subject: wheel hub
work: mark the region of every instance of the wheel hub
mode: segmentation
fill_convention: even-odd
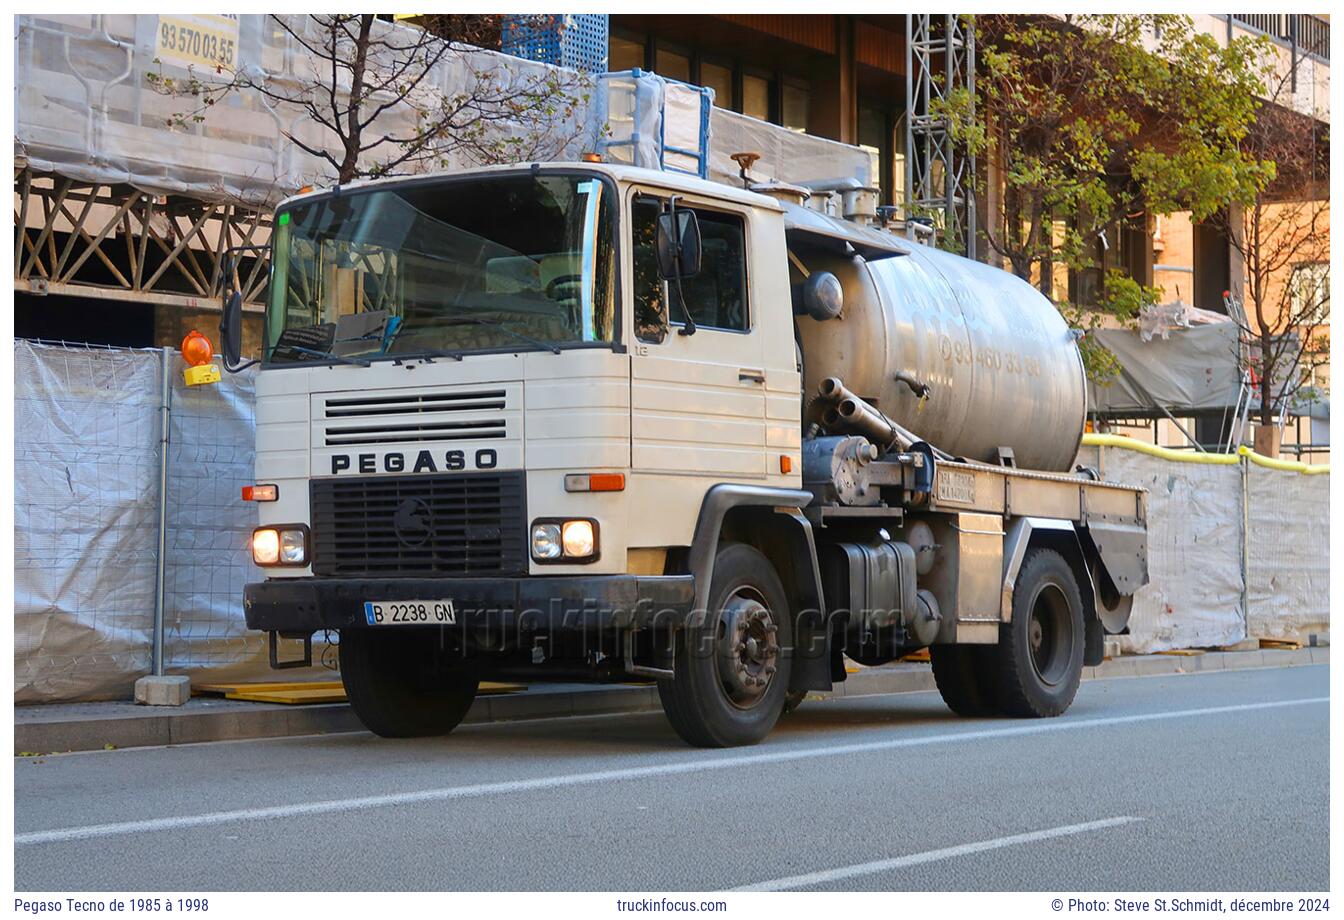
[[[778,628],[769,610],[756,598],[735,594],[723,609],[717,652],[718,670],[721,683],[730,701],[740,708],[751,708],[765,695],[777,670],[779,657]]]
[[[1047,586],[1038,592],[1033,601],[1027,635],[1032,666],[1042,681],[1048,685],[1056,684],[1067,676],[1073,641],[1073,624],[1067,601],[1062,592],[1054,586]]]

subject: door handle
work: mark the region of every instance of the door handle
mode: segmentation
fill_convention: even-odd
[[[763,370],[746,368],[741,368],[739,371],[739,383],[747,382],[762,385],[766,382],[765,374]]]

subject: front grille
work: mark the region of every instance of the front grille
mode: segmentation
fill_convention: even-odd
[[[492,389],[477,391],[453,391],[425,394],[396,394],[383,396],[329,397],[324,404],[326,446],[432,441],[500,439],[507,436],[505,419],[501,417],[483,418],[477,416],[462,420],[446,420],[441,417],[446,413],[475,413],[506,408],[506,389]],[[434,419],[416,418],[423,415],[434,415]]]
[[[491,576],[525,574],[527,564],[524,478],[521,471],[497,473],[318,479],[311,482],[313,573],[322,576]]]

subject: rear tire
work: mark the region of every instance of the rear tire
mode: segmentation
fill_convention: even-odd
[[[676,639],[674,679],[658,681],[660,701],[673,728],[687,743],[700,747],[726,747],[759,743],[772,729],[782,713],[789,682],[792,639],[790,610],[782,584],[768,559],[755,548],[742,544],[724,544],[716,557],[705,624],[681,630]]]
[[[993,646],[973,645],[934,645],[929,648],[932,669],[935,682],[942,698],[951,711],[962,717],[980,717],[995,714],[992,683],[994,662],[988,653],[993,651]]]
[[[339,649],[341,677],[352,709],[367,728],[380,736],[394,738],[444,735],[452,731],[466,715],[476,695],[479,682],[473,671],[437,652],[437,634],[416,628],[354,629],[341,631]]]
[[[1066,711],[1076,695],[1081,678],[1085,645],[1083,601],[1074,571],[1061,554],[1051,549],[1038,548],[1027,551],[1014,588],[1011,622],[1000,626],[1000,640],[995,653],[995,684],[998,708],[1004,715],[1023,717],[1054,717]]]

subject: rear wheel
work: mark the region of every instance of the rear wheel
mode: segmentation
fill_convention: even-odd
[[[475,698],[479,682],[474,673],[438,651],[436,633],[413,628],[357,629],[342,630],[339,644],[341,676],[350,704],[362,723],[370,730],[383,737],[412,737],[442,735],[450,732],[462,721]]]
[[[1061,554],[1051,549],[1039,548],[1029,550],[1022,564],[1014,590],[1011,622],[1000,626],[1000,640],[995,653],[996,702],[1003,714],[1024,717],[1048,717],[1063,714],[1074,700],[1082,675],[1085,635],[1082,598],[1073,569]]]
[[[791,621],[785,592],[769,560],[752,546],[729,543],[718,550],[704,625],[683,629],[677,638],[673,680],[658,681],[659,698],[674,730],[688,743],[702,747],[721,747],[754,744],[763,739],[775,725],[783,709],[789,681],[789,660],[784,651],[791,648]]]
[[[992,672],[993,661],[990,655],[994,650],[993,646],[973,645],[933,645],[929,649],[933,675],[938,689],[945,703],[955,714],[965,717],[980,717],[995,713],[992,683],[994,676]]]

